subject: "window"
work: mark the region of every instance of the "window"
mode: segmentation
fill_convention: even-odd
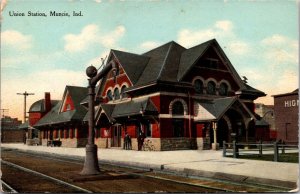
[[[196,79],[198,80],[195,80],[194,85],[195,90],[197,94],[202,94],[203,92],[203,83],[200,79]]]
[[[107,92],[107,97],[110,102],[113,98],[112,93],[112,92],[113,91],[109,90]]]
[[[128,88],[124,85],[123,87],[122,85],[121,92],[121,98],[123,98],[127,97],[126,92],[125,94],[125,89]]]
[[[211,95],[215,95],[216,93],[216,85],[213,81],[209,81],[211,82],[208,82],[207,87],[207,93]]]
[[[180,101],[176,101],[173,105],[172,110],[172,114],[175,115],[183,115],[184,113],[184,109],[183,105]]]
[[[70,111],[71,109],[71,108],[70,104],[67,104],[66,111]]]
[[[115,88],[114,93],[114,100],[116,100],[120,99],[120,93],[118,88]]]
[[[221,83],[219,91],[219,94],[222,96],[227,96],[228,94],[228,85],[225,83]]]

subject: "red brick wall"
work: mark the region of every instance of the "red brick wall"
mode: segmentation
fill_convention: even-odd
[[[136,129],[137,131],[137,126],[133,123],[131,124],[126,125],[127,132],[131,137],[132,138],[137,138],[137,136],[136,132],[137,134]]]
[[[29,113],[29,125],[33,126],[35,124],[44,116],[44,114],[39,112],[33,112]]]
[[[274,97],[274,106],[275,120],[275,124],[277,132],[277,140],[283,140],[286,142],[298,142],[298,115],[299,107],[297,102],[298,98],[298,94],[293,94],[291,95]]]
[[[4,143],[19,143],[24,142],[25,132],[24,130],[2,130],[1,133],[1,142]]]
[[[155,138],[159,138],[160,136],[159,124],[155,123],[152,123],[152,137]]]
[[[205,134],[204,135],[205,131],[204,133],[203,129],[205,125],[201,123],[197,123],[195,124],[196,126],[196,137],[203,137]]]
[[[112,87],[113,89],[117,84],[121,87],[125,82],[130,88],[131,84],[131,83],[129,79],[125,73],[121,73],[124,71],[120,71],[120,75],[117,76],[117,79],[115,84],[114,79],[107,79],[105,84],[104,87],[102,94],[102,96],[106,96],[106,95],[108,88]]]
[[[161,105],[160,100],[160,95],[156,96],[153,96],[150,98],[153,103],[157,109],[158,111],[159,113],[161,109],[160,110]]]
[[[212,78],[217,79],[215,80],[219,82],[223,79],[226,80],[230,83],[231,87],[232,90],[237,91],[239,88],[239,86],[237,85],[235,80],[230,72],[229,68],[228,70],[225,64],[222,64],[220,59],[214,50],[210,48],[203,56],[202,58],[206,58],[206,57],[210,58],[214,58],[219,60],[219,62],[218,69],[200,68],[198,67],[203,67],[203,66],[200,61],[186,74],[183,80],[183,81],[192,82],[192,81],[196,76],[200,76],[205,79]],[[234,95],[233,92],[232,95]]]

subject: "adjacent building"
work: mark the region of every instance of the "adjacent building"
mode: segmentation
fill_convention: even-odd
[[[276,140],[277,136],[277,132],[275,126],[275,120],[274,105],[267,105],[260,103],[256,103],[255,106],[255,113],[257,114],[256,127],[256,132],[255,137],[256,135],[256,140],[271,141],[272,141]]]
[[[35,128],[39,129],[42,145],[49,145],[49,141],[53,141],[54,140],[59,141],[59,145],[66,147],[82,147],[86,145],[88,133],[87,124],[82,121],[87,113],[87,109],[79,103],[86,98],[88,91],[86,87],[70,86],[66,86],[64,91],[63,96],[61,101],[57,101],[51,110],[42,118],[37,121],[34,126]]]
[[[24,131],[19,129],[18,127],[21,125],[22,121],[21,121],[16,118],[12,118],[9,116],[3,116],[5,117],[1,118],[1,143],[20,143],[24,142],[25,138],[25,133]]]
[[[26,132],[26,144],[29,145],[37,144],[41,144],[39,133],[38,129],[34,127],[36,123],[46,115],[58,102],[58,100],[51,100],[51,97],[49,92],[45,92],[45,94],[44,99],[41,99],[35,102],[30,106],[29,111],[29,115],[28,120],[18,127]]]
[[[295,90],[289,93],[280,94],[276,95],[273,95],[274,99],[275,124],[277,133],[277,140],[279,141],[283,141],[287,143],[298,143],[299,121],[299,93],[298,89]]]

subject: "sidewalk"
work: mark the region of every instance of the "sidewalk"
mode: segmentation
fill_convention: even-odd
[[[212,178],[219,178],[227,180],[241,181],[255,183],[270,184],[287,187],[294,187],[298,180],[299,172],[299,164],[287,163],[238,159],[230,158],[222,156],[222,151],[204,150],[193,150],[171,151],[152,152],[114,149],[98,149],[98,157],[100,162],[117,164],[127,166],[137,167],[149,169],[159,170],[192,176],[202,176]],[[35,146],[29,146],[22,144],[1,144],[1,147],[12,148],[23,150],[42,152],[50,153],[68,156],[72,156],[85,157],[85,148],[71,148],[57,147]]]

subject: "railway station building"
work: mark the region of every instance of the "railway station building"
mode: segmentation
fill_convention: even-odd
[[[277,140],[279,141],[283,141],[286,143],[294,143],[298,144],[299,138],[298,140],[299,126],[299,93],[298,89],[288,93],[273,95],[274,99],[275,126],[277,133]]]
[[[248,85],[245,80],[242,80],[216,40],[214,39],[188,49],[172,41],[142,54],[138,54],[115,50],[111,50],[107,62],[114,61],[118,66],[117,76],[114,77],[112,71],[107,73],[100,81],[96,88],[95,127],[95,142],[100,148],[123,147],[124,143],[124,137],[128,134],[131,138],[132,150],[150,150],[154,151],[188,149],[215,149],[222,147],[223,141],[229,142],[236,138],[240,141],[255,141],[255,125],[254,100],[267,94]],[[69,85],[65,90],[63,98],[50,112],[37,122],[35,126],[40,130],[43,146],[49,138],[60,138],[62,145],[75,147],[83,145],[80,142],[87,138],[87,122],[88,118],[87,107],[87,88],[78,89],[75,93]]]
[[[97,106],[96,115],[96,142],[99,147],[122,147],[125,133],[130,135],[133,149],[154,150],[199,149],[209,149],[221,146],[223,141],[232,141],[231,133],[235,133],[241,141],[252,141],[255,136],[254,100],[266,94],[246,84],[240,77],[215,39],[214,39],[191,48],[187,49],[173,41],[140,55],[116,50],[111,50],[108,61],[114,60],[120,67],[115,81],[110,71],[101,81],[98,88],[97,97],[101,103]],[[142,145],[138,145],[140,136],[142,136],[143,141]]]
[[[83,123],[83,119],[87,113],[87,109],[79,104],[87,95],[88,90],[86,87],[70,86],[66,86],[63,95],[62,100],[58,101],[53,107],[45,116],[38,120],[34,126],[35,128],[39,129],[40,133],[40,137],[42,145],[52,146],[55,145],[66,147],[84,147],[87,142],[88,132],[88,128],[87,123]]]

